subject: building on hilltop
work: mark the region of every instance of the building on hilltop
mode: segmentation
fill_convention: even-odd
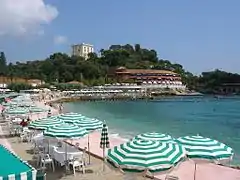
[[[80,44],[72,45],[72,55],[75,56],[80,56],[85,58],[86,59],[88,58],[88,54],[91,53],[95,52],[94,51],[94,46],[90,44],[87,44],[84,43]]]

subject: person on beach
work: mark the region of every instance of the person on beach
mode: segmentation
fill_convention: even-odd
[[[52,115],[51,110],[50,108],[48,111],[48,112],[47,116],[50,117]]]
[[[29,116],[27,119],[27,125],[29,125],[31,120]]]
[[[26,122],[23,118],[21,122],[20,123],[20,124],[22,127],[26,127],[28,125],[27,120]]]

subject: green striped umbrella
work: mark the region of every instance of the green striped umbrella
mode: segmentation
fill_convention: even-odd
[[[107,128],[106,123],[104,123],[102,127],[101,138],[100,144],[100,148],[104,149],[109,148],[110,142],[109,141],[108,130],[108,126]]]
[[[37,113],[46,112],[47,110],[42,108],[36,107],[30,107],[29,110],[31,113]]]
[[[9,101],[11,102],[3,102],[2,105],[5,106],[14,106],[18,105],[18,103],[16,102]]]
[[[186,149],[188,157],[192,158],[203,159],[212,160],[216,160],[231,159],[233,155],[233,151],[232,148],[229,147],[224,144],[212,139],[203,137],[201,136],[186,136],[177,139],[176,142],[183,145],[184,148]]]
[[[78,113],[65,113],[67,114],[63,114],[59,116],[59,119],[66,123],[73,123],[81,120],[85,118],[86,117]]]
[[[75,122],[74,124],[80,127],[84,128],[89,131],[91,131],[102,128],[103,126],[103,122],[97,119],[86,118],[82,118],[84,119]],[[90,152],[90,147],[89,140],[90,142],[90,137],[88,135],[88,151]],[[90,162],[90,154],[89,155],[89,164]]]
[[[88,131],[84,128],[79,128],[78,126],[71,124],[65,124],[64,122],[64,124],[53,126],[50,127],[43,132],[44,136],[49,137],[53,137],[63,139],[80,138],[88,134]]]
[[[154,171],[162,171],[167,170],[173,167],[184,158],[186,154],[184,148],[180,145],[176,143],[165,143],[157,141],[150,141],[139,140],[135,141],[130,141],[120,145],[121,146],[116,146],[112,149],[109,149],[108,152],[107,159],[114,164],[114,165],[123,169],[143,171],[145,170]]]
[[[103,122],[97,119],[86,118],[75,122],[74,124],[78,126],[82,127],[90,131],[92,130],[101,129],[103,126]]]
[[[29,110],[26,108],[21,108],[18,107],[14,108],[10,108],[5,111],[6,114],[13,115],[21,115],[29,113]]]
[[[56,117],[54,116],[51,117],[45,118],[33,121],[29,124],[28,128],[31,129],[41,130],[45,130],[50,127],[53,126],[58,125],[64,123]]]
[[[146,133],[140,134],[134,137],[134,140],[146,140],[157,141],[166,142],[173,141],[173,138],[169,135],[164,134],[155,132],[149,132],[151,133]]]

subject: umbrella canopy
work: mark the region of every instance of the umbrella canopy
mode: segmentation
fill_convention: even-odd
[[[50,127],[53,126],[58,125],[64,123],[56,117],[54,116],[51,117],[45,118],[33,121],[29,124],[28,128],[31,129],[41,130],[45,130]]]
[[[31,166],[25,162],[17,156],[4,147],[5,146],[0,145],[0,156],[2,163],[0,163],[0,179],[3,180],[36,180],[36,175],[37,171]]]
[[[44,112],[48,110],[42,108],[36,107],[31,107],[30,106],[29,111],[33,113]]]
[[[88,131],[84,128],[79,128],[78,126],[71,124],[64,124],[66,123],[58,125],[49,127],[49,128],[44,131],[43,135],[47,137],[53,137],[63,139],[80,138],[88,134]]]
[[[105,149],[105,148],[109,148],[110,143],[109,140],[108,132],[108,128],[105,123],[104,123],[102,127],[101,138],[100,144],[100,148]]]
[[[3,102],[2,105],[5,106],[15,106],[19,104],[17,102],[13,102],[9,101],[10,102]]]
[[[184,148],[176,143],[164,143],[157,141],[150,141],[138,140],[136,141],[130,141],[119,146],[116,146],[112,149],[108,150],[107,159],[113,163],[118,167],[123,169],[136,170],[163,171],[169,169],[173,167],[180,161],[184,158],[186,154]]]
[[[5,113],[7,114],[14,115],[21,115],[29,113],[29,110],[27,108],[23,108],[17,107],[16,108],[12,108],[6,109]]]
[[[233,156],[233,152],[232,148],[229,147],[224,144],[212,139],[203,137],[201,136],[187,136],[176,139],[178,140],[175,141],[180,144],[186,149],[188,157],[193,158],[203,159],[214,160],[218,160],[229,159]]]
[[[85,118],[86,117],[82,115],[77,113],[65,113],[67,114],[63,114],[59,116],[59,119],[66,123],[73,123],[81,120]]]
[[[134,140],[146,140],[157,141],[166,142],[173,141],[173,138],[169,135],[159,133],[155,132],[149,132],[151,133],[146,133],[140,134],[134,137]]]
[[[101,129],[103,126],[103,122],[97,119],[86,118],[75,122],[74,124],[78,126],[82,127],[90,131],[92,130]]]

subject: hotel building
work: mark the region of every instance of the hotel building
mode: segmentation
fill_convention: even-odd
[[[162,87],[177,88],[181,88],[185,87],[182,83],[181,76],[178,74],[171,71],[163,70],[143,69],[127,69],[124,67],[119,67],[112,72],[110,76],[114,77],[120,82],[128,81],[129,80],[135,82],[135,83],[148,86],[149,85],[155,87],[161,86]]]
[[[72,45],[72,55],[75,56],[80,56],[85,58],[86,59],[88,58],[88,54],[91,53],[95,52],[94,51],[94,49],[93,45],[89,44],[81,43],[83,44],[80,44]]]

